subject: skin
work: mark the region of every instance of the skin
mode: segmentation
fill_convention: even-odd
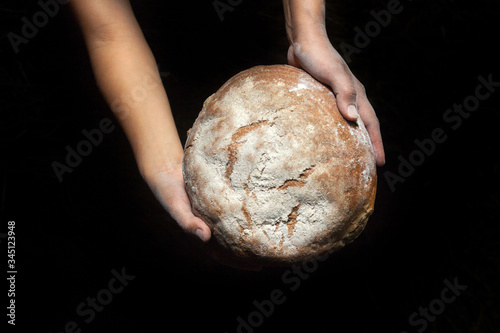
[[[190,202],[186,192],[182,172],[183,148],[177,132],[167,95],[162,85],[154,57],[136,20],[128,0],[72,0],[71,5],[82,30],[96,79],[104,97],[119,120],[131,144],[141,174],[158,199],[183,230],[196,236],[207,243],[211,236],[210,228],[192,213]],[[339,110],[346,119],[353,120],[360,116],[364,122],[373,143],[377,165],[382,166],[385,160],[378,120],[361,83],[355,78],[342,58],[330,43],[325,30],[324,0],[284,0],[287,34],[290,44],[288,59],[290,65],[304,69],[318,80],[331,87],[337,98]]]
[[[385,157],[378,119],[373,108],[368,100],[364,87],[352,73],[345,62],[329,41],[325,26],[325,13],[324,0],[283,0],[284,5],[287,35],[290,45],[288,52],[288,61],[290,65],[303,69],[325,85],[330,86],[336,97],[340,113],[348,120],[354,120],[359,116],[363,121],[373,144],[376,162],[378,166],[383,166],[385,162]]]

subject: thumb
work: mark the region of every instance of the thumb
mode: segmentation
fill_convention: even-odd
[[[359,115],[357,103],[357,93],[355,88],[355,84],[349,69],[348,68],[344,68],[340,70],[334,70],[330,76],[329,84],[334,92],[337,102],[337,106],[340,112],[347,120],[351,120],[353,121],[357,119]]]

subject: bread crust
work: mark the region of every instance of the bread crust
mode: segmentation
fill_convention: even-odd
[[[333,92],[302,70],[287,65],[256,66],[241,72],[230,79],[214,94],[207,99],[187,138],[183,166],[186,189],[191,201],[194,213],[208,224],[218,244],[243,261],[258,262],[264,264],[288,264],[338,249],[352,241],[361,233],[373,211],[376,189],[376,170],[374,154],[370,139],[362,121],[348,122],[339,113]]]

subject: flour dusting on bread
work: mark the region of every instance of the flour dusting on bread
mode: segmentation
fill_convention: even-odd
[[[290,263],[343,246],[354,239],[363,229],[373,209],[376,186],[376,173],[373,149],[363,121],[348,122],[339,114],[333,92],[302,70],[286,65],[253,67],[234,76],[213,95],[208,98],[188,135],[183,166],[186,188],[196,214],[210,226],[217,241],[241,259],[274,263]]]

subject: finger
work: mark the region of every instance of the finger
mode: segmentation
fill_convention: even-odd
[[[368,100],[363,88],[360,83],[358,89],[360,92],[358,94],[358,103],[359,113],[362,120],[366,128],[373,146],[375,156],[376,164],[379,166],[383,166],[385,163],[385,155],[379,122],[375,112],[371,104]]]
[[[174,202],[170,204],[169,211],[171,215],[185,232],[193,234],[197,237],[204,242],[206,242],[210,239],[211,235],[210,229],[204,221],[194,215],[191,210],[191,207],[183,202]]]
[[[185,185],[181,175],[177,175],[177,178],[167,174],[161,174],[156,177],[156,183],[153,187],[155,194],[159,200],[172,217],[184,231],[195,235],[204,242],[207,242],[211,236],[211,231],[204,221],[194,215],[192,211],[190,201],[185,189]]]
[[[352,74],[343,60],[334,64],[331,74],[329,74],[329,83],[336,97],[339,112],[348,120],[355,121],[359,114],[357,103],[357,94]]]

